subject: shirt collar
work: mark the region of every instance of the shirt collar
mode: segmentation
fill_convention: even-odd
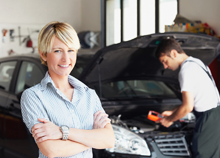
[[[68,75],[68,80],[71,85],[75,88],[79,90],[79,89],[83,89],[88,90],[88,86],[87,86],[83,83],[74,77],[70,75]],[[44,90],[48,87],[47,86],[49,83],[53,85],[54,88],[56,88],[54,83],[49,74],[48,71],[47,71],[44,78],[41,80],[41,84],[42,90]]]
[[[182,62],[181,67],[186,61],[190,60],[193,60],[193,57],[191,56],[190,55],[187,59]]]

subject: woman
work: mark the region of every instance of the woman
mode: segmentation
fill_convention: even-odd
[[[109,120],[102,107],[99,99],[94,90],[92,90],[75,78],[69,75],[76,63],[77,51],[80,47],[79,40],[75,31],[68,23],[52,22],[43,27],[43,28],[39,34],[38,41],[38,48],[41,60],[43,64],[47,65],[48,71],[40,83],[24,91],[21,98],[21,105],[23,120],[29,130],[36,141],[39,148],[39,158],[52,157],[65,157],[78,158],[85,157],[87,158],[92,157],[92,148],[102,149],[105,148],[110,148],[114,146],[114,135],[112,127]]]

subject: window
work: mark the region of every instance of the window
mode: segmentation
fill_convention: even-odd
[[[141,0],[140,3],[140,35],[145,35],[155,33],[155,0]]]
[[[13,61],[9,62],[5,62],[0,64],[0,89],[2,89],[8,91],[9,91],[9,89],[11,81],[15,67],[17,62],[16,61]]]
[[[135,97],[138,98],[153,98],[158,97],[156,98],[163,97],[172,98],[176,98],[176,95],[173,90],[168,87],[167,84],[161,81],[147,80],[122,80],[124,81],[119,81],[104,83],[102,83],[102,97],[107,98],[126,98],[131,99]],[[98,84],[91,87],[94,88],[98,94],[100,95],[99,85]]]
[[[165,32],[165,25],[169,25],[173,24],[173,21],[178,12],[178,8],[179,0],[102,0],[102,47],[108,46],[114,44],[130,40],[137,37],[141,35],[145,35],[155,33],[159,33]]]
[[[119,43],[121,40],[121,36],[120,38],[121,32],[120,28],[121,22],[121,15],[120,4],[120,0],[111,0],[106,1],[107,5],[106,4],[107,9],[106,20],[107,24],[106,25],[106,33],[108,38],[106,40],[107,45],[110,45],[114,43]]]
[[[159,26],[160,24],[159,28],[159,32],[165,32],[165,25],[169,25],[173,23],[173,19],[174,21],[176,14],[177,16],[177,8],[176,10],[177,4],[177,0],[160,0],[160,4],[159,9],[160,7],[159,18],[160,19]]]
[[[20,69],[18,78],[15,92],[17,94],[28,88],[37,84],[42,80],[44,76],[42,72],[40,70],[35,64],[28,62],[24,61],[22,64],[21,69]]]
[[[126,41],[130,40],[136,37],[137,37],[137,2],[134,0],[123,0],[124,5],[123,12],[123,40]]]

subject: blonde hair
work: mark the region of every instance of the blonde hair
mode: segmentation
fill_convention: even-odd
[[[55,21],[53,21],[44,26],[40,32],[38,38],[38,47],[39,53],[44,53],[42,54],[46,56],[47,54],[48,53],[52,51],[52,47],[55,36],[56,37],[70,48],[75,49],[76,51],[80,48],[80,44],[79,39],[76,32],[72,26],[67,23]],[[40,59],[42,63],[42,64],[47,65],[47,62],[42,59],[40,55]]]

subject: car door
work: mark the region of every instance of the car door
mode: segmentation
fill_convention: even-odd
[[[7,61],[3,62],[0,62],[0,157],[2,157],[4,156],[5,146],[5,114],[7,107],[6,102],[7,104],[8,97],[10,93],[9,90],[11,83],[11,82],[14,72],[17,62],[18,61]]]
[[[24,157],[30,158],[34,158],[38,157],[38,149],[36,144],[32,136],[28,130],[23,122],[21,113],[20,100],[21,95],[24,90],[39,83],[44,76],[44,72],[42,71],[40,67],[42,65],[32,62],[34,61],[22,61],[14,83],[14,87],[11,88],[12,92],[9,96],[7,102],[7,107],[8,109],[5,118],[5,127],[6,125],[5,132],[6,133],[5,140],[5,145],[7,149],[7,152],[5,152],[5,158],[21,158],[19,157],[26,158]]]

